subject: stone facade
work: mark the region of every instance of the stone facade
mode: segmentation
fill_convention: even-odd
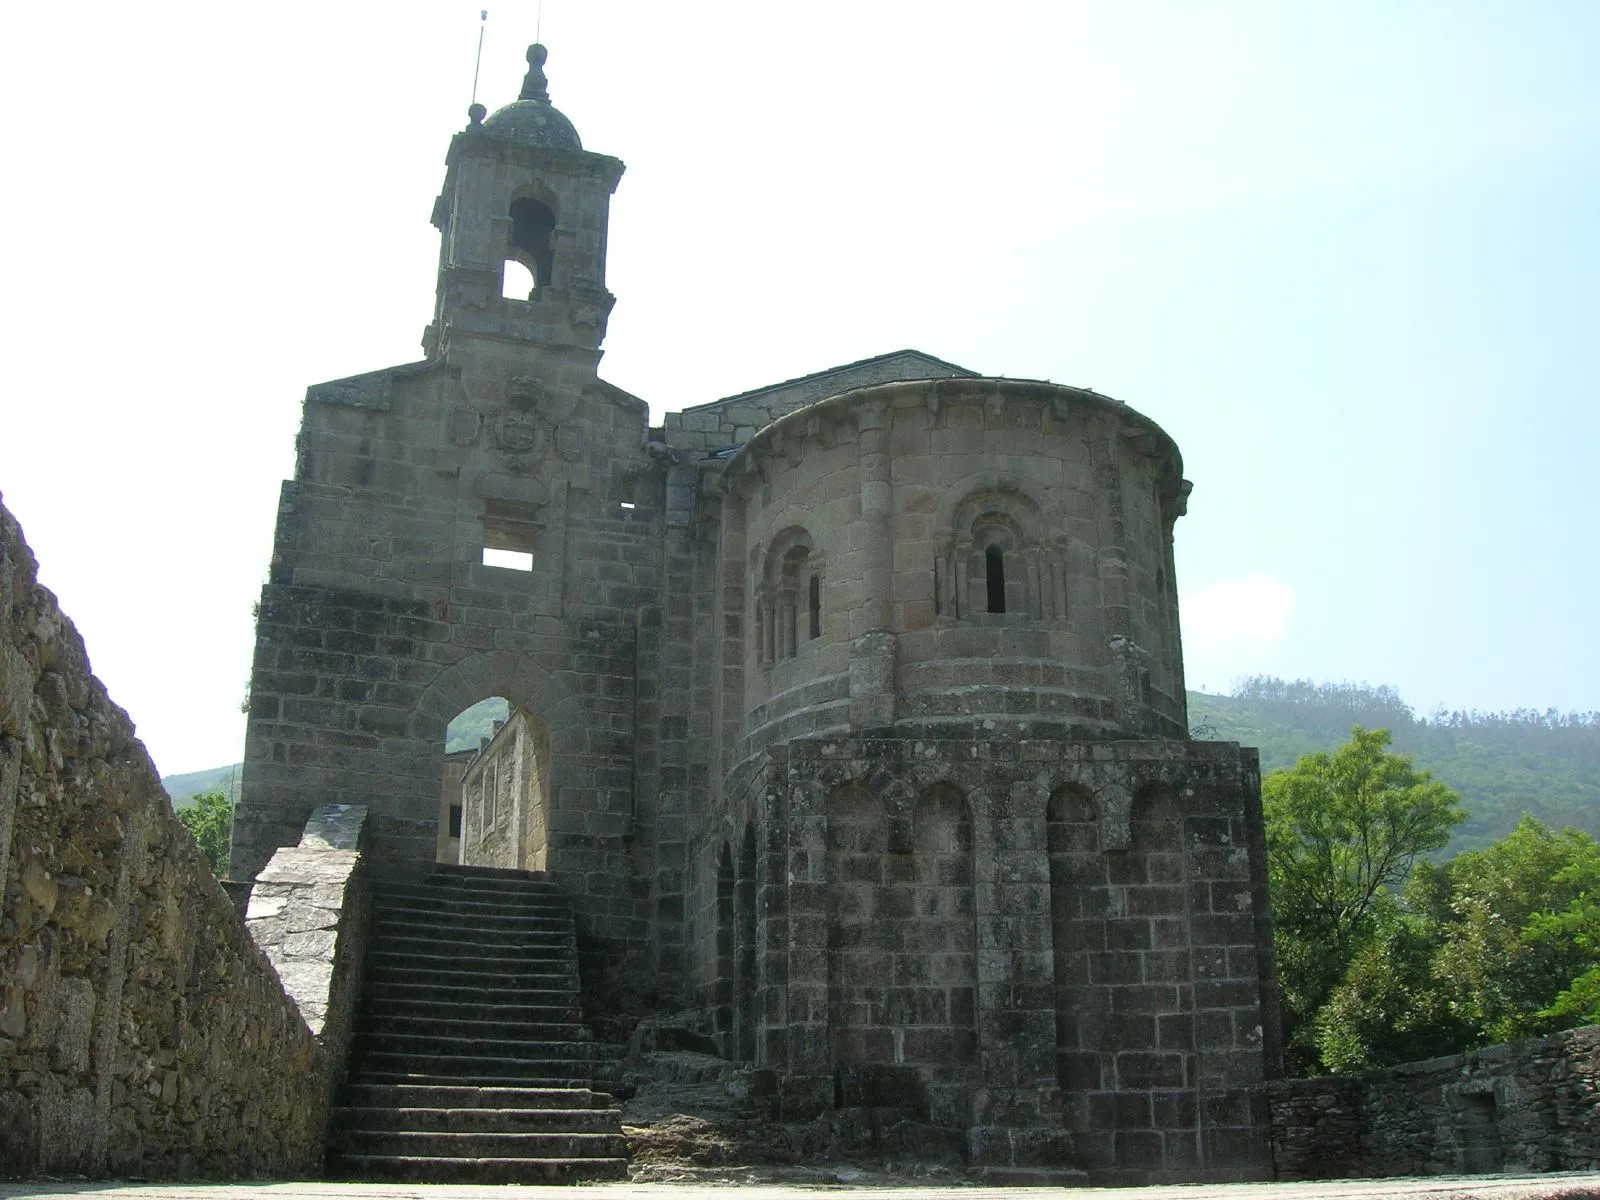
[[[1375,1071],[1357,1079],[1334,1077],[1273,1082],[1268,1088],[1275,1176],[1284,1179],[1591,1170],[1600,1169],[1600,1027],[1587,1027],[1540,1039],[1529,1039],[1462,1054]]]
[[[548,862],[550,805],[545,783],[549,770],[548,737],[539,720],[520,708],[509,715],[487,744],[468,762],[459,787],[461,814],[460,861],[471,864],[525,870],[545,870]]]
[[[36,564],[10,514],[0,506],[0,943],[0,1174],[231,1178],[318,1173],[322,1157],[328,1056],[318,1044],[189,835],[178,821],[131,723],[92,675],[80,637],[36,578]]]
[[[674,995],[712,1010],[724,1050],[775,1073],[780,1110],[799,1117],[828,1106],[912,1108],[921,1120],[964,1131],[975,1164],[1016,1172],[1083,1168],[1104,1181],[1254,1177],[1268,1169],[1258,1089],[1278,1060],[1257,774],[1253,752],[1188,740],[1172,536],[1189,496],[1177,448],[1155,424],[1121,403],[1080,388],[985,377],[917,351],[899,351],[694,407],[650,427],[647,405],[596,375],[611,296],[604,285],[607,209],[623,165],[587,150],[544,96],[542,73],[517,101],[454,137],[434,218],[442,240],[435,320],[424,334],[425,361],[310,388],[293,479],[284,485],[269,581],[262,596],[234,864],[249,874],[295,838],[316,803],[369,808],[371,852],[386,874],[420,874],[448,846],[445,726],[468,705],[498,694],[524,722],[513,779],[512,824],[481,837],[485,777],[462,779],[464,862],[543,864],[574,900],[589,996]],[[528,297],[502,295],[505,263],[528,265],[537,283]]]

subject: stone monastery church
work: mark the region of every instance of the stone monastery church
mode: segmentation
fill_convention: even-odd
[[[420,361],[311,386],[262,598],[232,872],[251,879],[323,803],[368,808],[368,859],[381,877],[425,876],[438,859],[543,872],[575,909],[587,1005],[699,1007],[723,1054],[771,1074],[774,1112],[799,1120],[836,1106],[913,1108],[922,1122],[961,1132],[974,1165],[1079,1168],[1104,1181],[1259,1177],[1268,1162],[1260,1088],[1279,1058],[1256,752],[1189,738],[1172,539],[1190,492],[1177,446],[1155,423],[1109,396],[1050,383],[985,377],[922,352],[901,350],[702,404],[651,425],[647,404],[597,374],[613,296],[606,288],[608,206],[624,164],[590,149],[549,99],[539,46],[519,99],[455,134],[432,220],[441,235],[436,304]],[[509,701],[509,723],[470,763],[446,763],[446,728],[461,712],[491,696]],[[505,296],[508,263],[531,274],[531,292]]]

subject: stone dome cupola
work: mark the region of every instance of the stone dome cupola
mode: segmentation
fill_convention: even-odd
[[[517,101],[498,109],[483,121],[484,130],[497,136],[532,146],[562,150],[581,151],[582,145],[578,134],[569,119],[551,104],[543,68],[548,52],[544,45],[534,44],[527,49],[528,70]]]

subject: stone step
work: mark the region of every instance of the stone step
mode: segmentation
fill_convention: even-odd
[[[521,933],[410,925],[380,925],[372,931],[370,949],[391,948],[399,944],[415,944],[422,953],[500,956],[544,952],[568,955],[575,949],[576,940],[572,932],[533,931]]]
[[[381,931],[373,939],[369,953],[390,954],[409,954],[449,961],[522,963],[544,961],[559,963],[576,958],[576,949],[571,936],[551,935],[535,935],[521,941],[480,940],[465,932],[458,938],[433,937],[409,931]]]
[[[459,1054],[404,1053],[391,1050],[369,1050],[357,1044],[352,1050],[353,1077],[359,1082],[406,1081],[517,1084],[538,1086],[577,1080],[588,1082],[594,1070],[594,1059],[567,1056],[524,1058],[505,1056],[491,1053]]]
[[[328,1157],[329,1172],[334,1178],[407,1182],[503,1184],[559,1184],[589,1181],[627,1180],[627,1158],[582,1158],[578,1159],[514,1158],[470,1159],[339,1154]]]
[[[443,920],[454,918],[469,920],[504,918],[508,920],[545,920],[564,922],[573,918],[573,910],[564,897],[529,893],[508,893],[504,891],[463,891],[458,888],[396,888],[373,897],[373,912],[431,912]]]
[[[541,1042],[590,1042],[590,1035],[576,1020],[547,1022],[478,1020],[451,1012],[446,1015],[421,1015],[408,1011],[403,1014],[363,1014],[356,1027],[357,1031],[378,1035],[459,1038],[481,1043]]]
[[[441,877],[511,881],[544,882],[555,886],[548,872],[528,869],[495,867],[496,866],[448,863],[436,863],[433,868],[433,878]]]
[[[402,982],[497,990],[508,994],[575,989],[577,985],[576,961],[526,964],[528,968],[542,967],[547,969],[506,970],[499,961],[481,966],[470,961],[457,962],[432,956],[387,953],[382,951],[370,951],[368,957],[369,965],[367,979],[381,986]]]
[[[441,1074],[419,1069],[410,1071],[402,1066],[397,1069],[392,1063],[384,1069],[365,1069],[353,1065],[351,1072],[352,1086],[448,1087],[464,1090],[533,1090],[538,1091],[586,1088],[597,1093],[604,1092],[605,1080],[593,1078],[586,1074],[578,1077],[567,1075],[534,1076],[474,1075],[457,1072]]]
[[[352,1049],[361,1054],[389,1053],[419,1057],[438,1057],[459,1058],[492,1056],[506,1059],[530,1061],[535,1060],[592,1061],[597,1057],[594,1042],[577,1040],[521,1041],[456,1037],[439,1034],[421,1034],[377,1032],[358,1027],[352,1038]]]
[[[576,998],[563,995],[560,1000],[546,1005],[497,1003],[498,992],[476,991],[486,999],[463,999],[458,989],[448,989],[444,998],[432,999],[410,993],[398,994],[398,989],[390,989],[382,995],[364,995],[358,1010],[357,1020],[376,1022],[394,1018],[439,1022],[469,1021],[490,1024],[537,1026],[579,1026],[579,1008]]]
[[[576,1010],[578,1002],[576,978],[549,978],[547,982],[524,984],[523,977],[496,978],[464,974],[458,979],[422,979],[402,970],[369,970],[364,991],[364,1004],[397,1003],[408,1005],[439,1004],[460,1005],[464,1007],[495,1005],[507,1007]]]
[[[332,1117],[327,1165],[336,1176],[428,1182],[541,1183],[626,1178],[627,1143],[605,1085],[620,1078],[616,1062],[599,1062],[600,1050],[581,1023],[575,929],[570,907],[553,881],[534,873],[443,867],[425,880],[377,885],[373,933],[364,964],[362,995],[351,1042],[348,1078]]]
[[[593,1107],[570,1108],[338,1107],[331,1112],[331,1128],[338,1130],[491,1133],[547,1132],[620,1135],[620,1115],[617,1109]]]
[[[536,897],[547,899],[563,899],[564,895],[559,886],[547,878],[515,873],[465,873],[444,866],[422,880],[409,881],[395,886],[416,887],[431,891]]]
[[[341,1104],[355,1108],[424,1108],[478,1110],[508,1108],[524,1110],[544,1108],[563,1110],[591,1108],[603,1111],[611,1109],[612,1097],[584,1086],[525,1087],[347,1083],[340,1091]]]
[[[329,1146],[334,1153],[411,1157],[456,1158],[604,1158],[625,1156],[628,1152],[626,1137],[618,1130],[603,1133],[561,1132],[513,1132],[507,1133],[345,1129],[332,1132]]]
[[[388,905],[375,907],[374,913],[377,926],[383,928],[392,925],[413,925],[433,928],[515,932],[525,930],[546,930],[571,934],[574,928],[573,918],[565,909],[538,910],[530,911],[520,908],[508,910],[503,906],[483,906],[482,911],[459,911],[419,900],[418,906]]]

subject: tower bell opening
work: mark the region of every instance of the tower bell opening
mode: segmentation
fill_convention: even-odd
[[[507,260],[525,266],[533,277],[534,292],[552,283],[553,249],[552,241],[556,223],[555,215],[547,205],[536,199],[524,197],[514,200],[510,207],[512,226]]]

